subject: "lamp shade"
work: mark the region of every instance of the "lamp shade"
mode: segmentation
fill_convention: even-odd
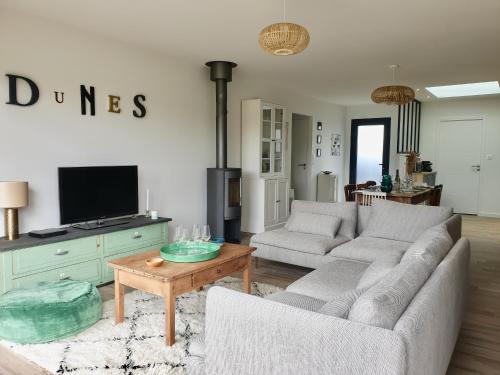
[[[28,205],[28,182],[14,181],[0,181],[0,208],[17,208],[24,207]]]

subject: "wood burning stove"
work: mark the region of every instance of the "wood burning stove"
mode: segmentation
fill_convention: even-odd
[[[227,83],[232,81],[232,69],[238,65],[234,63],[225,61],[213,61],[205,64],[210,68],[210,79],[216,83],[216,168],[207,168],[207,223],[211,226],[212,238],[223,239],[227,242],[240,243],[241,211],[241,168],[227,168]]]

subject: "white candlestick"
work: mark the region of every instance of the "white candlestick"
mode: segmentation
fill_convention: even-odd
[[[149,213],[149,200],[150,190],[148,189],[146,189],[146,214],[148,217]]]

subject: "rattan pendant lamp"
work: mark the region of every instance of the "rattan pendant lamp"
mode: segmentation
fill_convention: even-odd
[[[260,32],[259,39],[259,45],[267,52],[279,56],[286,56],[296,54],[301,52],[308,46],[310,38],[307,30],[303,26],[293,23],[286,22],[286,0],[283,0],[283,22],[272,24],[266,27]]]
[[[407,86],[399,85],[395,85],[395,73],[399,66],[400,65],[390,65],[389,67],[393,72],[393,85],[380,87],[376,89],[372,92],[371,97],[372,101],[378,104],[383,103],[390,105],[403,105],[408,103],[415,99],[415,93],[413,89]]]

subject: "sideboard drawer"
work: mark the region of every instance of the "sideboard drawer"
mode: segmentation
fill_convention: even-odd
[[[104,236],[104,255],[111,255],[124,252],[125,251],[138,249],[149,246],[156,243],[160,243],[164,241],[163,224],[156,224],[143,227],[137,228],[106,234]]]
[[[61,242],[13,251],[13,274],[18,275],[36,272],[57,267],[65,264],[81,262],[87,260],[93,259],[98,257],[97,244],[97,237],[93,236],[74,240]]]
[[[45,281],[55,281],[65,279],[69,279],[83,281],[90,281],[96,285],[99,284],[101,277],[101,263],[99,259],[85,262],[55,269],[49,271],[43,272],[28,276],[17,278],[13,280],[13,288],[28,287],[34,287],[37,283]]]
[[[193,285],[196,287],[201,286],[219,279],[223,277],[244,269],[248,262],[246,257],[241,257],[236,259],[228,261],[212,268],[193,274]]]

